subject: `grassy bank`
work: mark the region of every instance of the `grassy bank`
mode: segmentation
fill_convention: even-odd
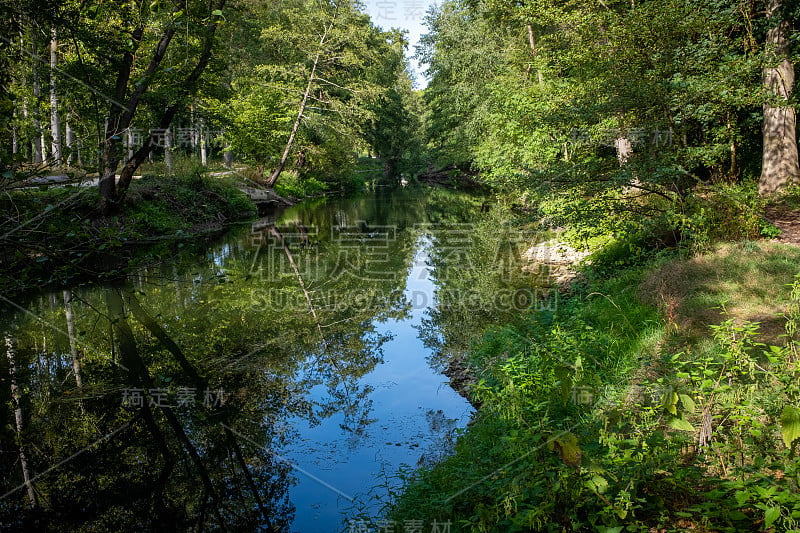
[[[800,386],[795,329],[800,317],[800,284],[797,280],[800,248],[762,241],[747,241],[715,246],[697,255],[666,255],[592,276],[570,296],[561,298],[557,309],[530,313],[520,324],[489,329],[472,351],[470,364],[479,380],[470,393],[482,405],[474,421],[457,443],[454,454],[434,467],[406,474],[407,487],[388,510],[387,517],[400,525],[410,520],[451,524],[451,531],[797,531],[800,523],[800,462],[795,454],[800,434]]]
[[[4,275],[0,279],[0,293],[9,294],[25,290],[29,287],[62,283],[82,277],[112,276],[138,258],[169,254],[171,249],[196,243],[199,237],[219,233],[230,223],[251,218],[258,214],[255,205],[240,190],[232,177],[211,177],[195,172],[184,176],[146,175],[132,182],[121,214],[111,217],[103,217],[98,209],[99,195],[96,187],[54,187],[11,191],[0,199],[0,209],[4,213],[1,262]]]

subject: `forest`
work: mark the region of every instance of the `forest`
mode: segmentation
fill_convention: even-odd
[[[436,282],[436,303],[417,326],[429,360],[474,409],[471,420],[428,460],[395,469],[377,508],[366,504],[330,531],[446,530],[451,531],[800,531],[800,197],[795,78],[800,52],[800,2],[788,0],[446,0],[429,7],[420,44],[413,50],[403,29],[381,29],[354,0],[195,0],[113,1],[0,0],[5,23],[0,31],[0,321],[6,355],[0,366],[2,400],[0,530],[96,531],[140,529],[293,531],[292,516],[304,512],[291,495],[290,467],[273,451],[291,440],[278,421],[300,416],[313,425],[342,414],[341,430],[355,436],[370,434],[373,385],[362,381],[379,366],[389,335],[379,323],[417,319],[404,297],[415,258],[424,252]],[[134,409],[116,394],[121,390],[173,390],[235,390],[233,404],[203,413],[145,402]],[[48,472],[94,441],[103,442],[57,477]],[[412,54],[425,69],[422,89],[409,64]],[[265,275],[263,247],[281,258]],[[302,395],[316,386],[328,390],[325,401]],[[251,434],[267,454],[249,448],[240,432]],[[80,518],[68,517],[70,504],[81,504]],[[127,491],[137,496],[128,508],[121,499]]]

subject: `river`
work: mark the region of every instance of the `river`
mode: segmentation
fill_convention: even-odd
[[[5,302],[0,313],[5,355],[0,370],[5,425],[0,436],[0,529],[54,531],[192,530],[333,532],[353,530],[377,516],[404,475],[445,455],[474,412],[469,403],[451,388],[443,370],[447,356],[461,352],[488,327],[523,312],[536,297],[536,275],[519,272],[518,253],[526,238],[482,219],[485,199],[439,189],[379,190],[350,198],[311,200],[233,230],[218,241],[184,251],[178,246],[148,265],[129,270],[112,283],[92,283]]]

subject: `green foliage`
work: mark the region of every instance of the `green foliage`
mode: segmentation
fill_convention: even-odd
[[[300,198],[305,198],[314,196],[325,192],[329,189],[329,185],[320,181],[313,177],[308,177],[301,179],[295,172],[288,172],[283,174],[281,180],[277,182],[275,188],[277,193],[285,197]]]
[[[255,207],[248,198],[231,184],[223,182],[216,178],[204,177],[197,172],[186,176],[175,176],[166,178],[159,176],[148,176],[136,181],[132,187],[129,199],[130,205],[124,218],[126,223],[146,235],[166,235],[177,231],[188,232],[203,228],[206,230],[221,227],[222,222],[250,218],[256,214]]]
[[[560,302],[557,313],[533,313],[525,325],[491,328],[473,351],[471,364],[479,380],[470,393],[482,407],[475,421],[456,444],[455,454],[433,468],[406,475],[407,488],[390,509],[389,517],[396,520],[422,517],[452,520],[458,531],[559,531],[568,530],[629,531],[693,526],[723,531],[759,530],[763,526],[779,531],[795,531],[800,517],[799,462],[789,444],[796,445],[796,413],[800,384],[793,345],[767,346],[757,341],[758,324],[728,320],[712,327],[713,342],[681,351],[667,350],[669,332],[652,309],[638,302],[636,289],[645,268],[616,273],[614,281],[596,281],[579,294]],[[794,302],[800,300],[800,290],[793,291]]]
[[[770,238],[777,236],[781,231],[764,219],[762,215],[766,202],[758,196],[756,189],[753,185],[728,185],[720,184],[703,190],[687,198],[683,208],[683,214],[674,214],[676,228],[696,251],[705,250],[718,241],[730,241],[751,240],[763,237]]]

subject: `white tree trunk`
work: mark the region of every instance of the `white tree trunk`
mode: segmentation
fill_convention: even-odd
[[[789,59],[788,37],[791,25],[785,20],[780,20],[768,31],[766,39],[767,65],[763,71],[763,85],[777,101],[764,103],[762,172],[759,181],[759,193],[763,195],[774,194],[793,184],[800,183],[800,170],[796,137],[796,115],[793,107],[788,102],[793,89],[795,75],[794,66]],[[781,7],[781,0],[769,0],[767,11],[768,17],[778,17]]]
[[[200,150],[201,166],[207,166],[207,154],[206,133],[205,129],[201,123],[200,129],[199,140]]]
[[[55,164],[61,164],[62,156],[62,151],[60,118],[58,110],[58,100],[56,74],[58,62],[58,43],[57,32],[55,28],[51,30],[50,53],[50,116],[51,128],[52,154]]]
[[[172,145],[172,129],[168,128],[165,133],[165,146],[164,159],[167,171],[167,174],[172,174],[173,168]]]
[[[630,139],[623,135],[614,140],[614,144],[616,151],[618,160],[621,166],[625,164],[629,158],[633,151],[632,143]]]
[[[65,138],[67,153],[67,157],[66,162],[67,166],[71,166],[75,155],[75,139],[74,132],[71,126],[71,113],[67,113],[66,117],[65,130],[66,138]]]
[[[37,499],[31,478],[24,446],[21,441],[21,437],[23,430],[23,414],[21,404],[21,391],[17,381],[16,353],[13,339],[10,334],[5,334],[5,340],[6,353],[9,364],[10,383],[12,404],[14,408],[16,432],[20,440],[18,456],[23,475],[23,481],[26,488],[30,504],[35,507],[37,504]]]
[[[34,51],[33,76],[33,125],[34,129],[33,150],[33,162],[39,164],[43,162],[46,157],[44,142],[41,125],[38,115],[39,105],[39,100],[41,93],[38,69],[38,57]]]
[[[297,116],[295,120],[284,150],[278,165],[269,176],[266,183],[267,187],[273,187],[284,168],[287,160],[292,148],[295,137],[304,114],[308,98],[316,80],[316,73],[319,62],[327,36],[327,34],[334,22],[332,21],[325,29],[320,39],[319,46],[319,50],[315,56],[313,64],[303,96],[299,107]]]
[[[14,124],[12,128],[12,154],[17,154],[19,151],[18,126],[17,128],[17,112],[16,107],[13,112],[14,119]]]
[[[232,167],[233,157],[233,153],[231,150],[230,144],[228,143],[227,142],[226,147],[224,153],[224,164],[227,169],[231,169]]]
[[[77,389],[82,393],[82,375],[80,363],[78,356],[77,345],[75,333],[74,314],[72,304],[72,295],[70,289],[63,290],[63,295],[68,337],[72,359],[72,366]]]

